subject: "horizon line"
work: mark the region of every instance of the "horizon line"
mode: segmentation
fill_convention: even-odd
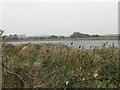
[[[73,34],[74,32],[73,33],[69,35],[59,34],[60,35],[56,34],[46,34],[36,35],[24,34],[20,34],[14,33],[10,34],[12,33],[8,34],[2,34],[5,35],[15,35],[15,34],[19,35],[32,36],[49,36],[53,35],[58,36],[69,36]],[[114,33],[102,34],[96,34],[98,33],[95,34],[83,33],[82,34],[95,35],[118,35],[120,33]],[[79,33],[81,33],[80,31]]]

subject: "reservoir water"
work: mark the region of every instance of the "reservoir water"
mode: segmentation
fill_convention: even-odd
[[[24,44],[28,44],[26,43],[35,44],[50,44],[48,43],[57,44],[64,44],[70,46],[74,48],[78,48],[80,46],[88,48],[91,46],[101,46],[105,43],[108,42],[109,45],[113,45],[113,44],[118,47],[120,44],[119,45],[120,41],[119,39],[119,41],[117,40],[61,40],[57,41],[26,41],[22,42],[24,41],[16,42],[6,42],[8,43],[15,44],[13,45]]]

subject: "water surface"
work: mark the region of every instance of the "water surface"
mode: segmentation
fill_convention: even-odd
[[[67,41],[63,40],[61,41],[26,41],[22,42],[24,41],[16,42],[7,42],[15,45],[22,44],[28,44],[26,43],[35,44],[46,44],[50,43],[55,44],[64,44],[74,48],[78,48],[80,46],[88,48],[91,46],[102,46],[104,42],[105,44],[107,41],[109,45],[113,45],[113,44],[118,47],[118,40],[65,40]]]

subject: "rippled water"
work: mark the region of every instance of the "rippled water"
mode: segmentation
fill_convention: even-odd
[[[26,44],[26,43],[31,43],[31,44],[34,44],[35,43],[35,44],[44,44],[44,43],[47,43],[48,44],[48,43],[53,43],[53,44],[65,44],[65,45],[71,46],[71,47],[78,48],[79,46],[86,47],[86,48],[89,48],[90,46],[100,46],[103,45],[103,43],[108,42],[109,45],[112,45],[113,44],[118,47],[118,42],[120,42],[120,41],[117,40],[75,40],[75,41],[74,40],[73,41],[72,40],[68,40],[68,41],[25,41],[25,42],[7,42],[13,44],[17,45],[17,44]],[[72,43],[73,43],[73,44]],[[72,44],[72,45],[71,45]]]

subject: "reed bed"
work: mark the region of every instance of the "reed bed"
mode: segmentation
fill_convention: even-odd
[[[2,77],[2,84],[3,88],[116,88],[120,87],[120,77],[118,73],[119,70],[118,67],[120,57],[119,52],[119,48],[118,48],[113,45],[108,45],[107,43],[100,47],[91,47],[88,49],[83,48],[75,49],[69,47],[65,45],[57,44],[40,44],[42,45],[34,44],[24,44],[20,45],[4,44],[3,47],[3,52]]]

